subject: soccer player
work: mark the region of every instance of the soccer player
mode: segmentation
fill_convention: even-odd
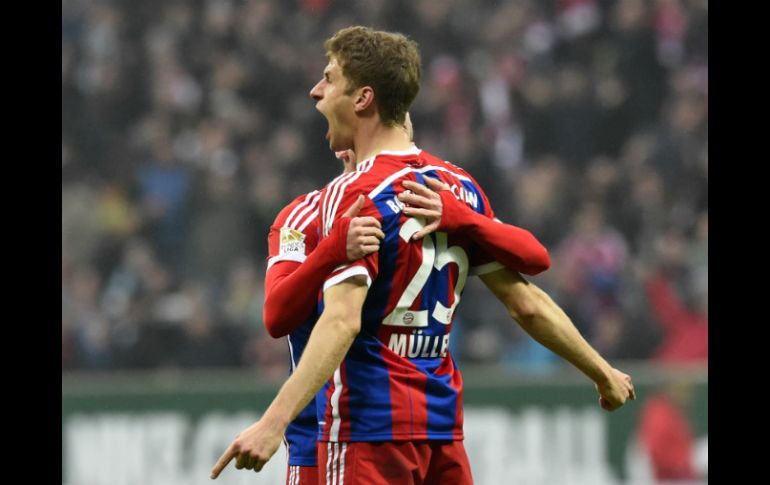
[[[339,176],[322,191],[319,210],[323,237],[332,234],[334,225],[364,195],[362,215],[377,217],[385,236],[377,252],[332,271],[323,286],[323,311],[312,331],[300,363],[259,421],[240,433],[212,470],[213,479],[235,457],[237,467],[259,471],[275,452],[287,425],[322,387],[319,457],[327,465],[318,482],[347,484],[410,483],[473,483],[462,440],[462,378],[447,350],[455,310],[468,274],[479,274],[515,318],[534,337],[578,367],[596,383],[604,409],[615,409],[634,396],[630,378],[612,367],[592,349],[546,295],[503,266],[459,228],[459,233],[438,232],[414,241],[426,224],[403,213],[404,205],[399,198],[406,181],[422,183],[427,176],[443,180],[452,194],[478,215],[491,219],[494,214],[481,188],[467,172],[412,146],[400,125],[419,88],[420,68],[416,45],[401,35],[352,26],[339,32],[325,43],[329,60],[322,79],[310,92],[329,124],[327,136],[334,151],[353,148],[359,159],[355,172]]]
[[[265,287],[266,295],[263,320],[268,331],[273,337],[288,336],[292,371],[299,360],[317,315],[313,308],[325,276],[337,265],[358,259],[377,250],[382,233],[375,218],[352,218],[361,207],[361,198],[333,228],[333,235],[318,245],[318,191],[297,198],[280,212],[270,230],[268,268]],[[317,423],[314,399],[286,429],[285,438],[289,456],[287,474],[287,485],[317,484],[316,445]],[[544,270],[549,263],[547,251],[530,233],[514,226],[491,224],[495,237],[485,234],[484,226],[477,227],[473,235],[487,240],[492,251],[502,253],[501,259],[513,268],[531,275]],[[413,187],[423,196],[412,196],[410,209],[427,221],[424,233],[433,232],[442,220],[442,207],[444,203],[455,214],[461,214],[464,204],[453,197],[444,202],[422,186]],[[350,150],[335,153],[343,162],[345,174],[355,170],[354,153]],[[405,126],[409,139],[413,140],[412,124],[407,113]],[[444,226],[451,218],[458,227],[464,217],[443,217]],[[342,246],[342,236],[346,234],[346,246]],[[482,217],[482,222],[491,221]]]
[[[265,284],[264,324],[272,337],[287,336],[292,370],[296,367],[318,314],[314,307],[324,279],[337,265],[358,259],[377,250],[382,233],[375,218],[352,218],[361,207],[362,197],[332,229],[333,235],[318,243],[318,191],[298,197],[280,212],[270,229],[268,240],[269,245],[268,268]],[[287,485],[305,485],[317,483],[316,447],[317,425],[315,399],[287,427],[284,440],[288,451]],[[483,226],[474,231],[474,236],[486,237],[492,250],[506,253],[500,258],[513,268],[532,275],[543,270],[549,265],[547,251],[530,233],[514,226],[493,223],[482,216],[482,222],[490,222],[495,236],[486,235]],[[410,209],[426,220],[427,226],[423,231],[433,232],[442,221],[442,208],[444,204],[456,216],[443,218],[444,226],[450,218],[458,227],[465,217],[459,215],[465,205],[453,197],[444,202],[424,187],[418,186],[414,189],[423,195],[412,196]],[[354,153],[350,149],[335,154],[343,163],[345,174],[355,170]],[[411,121],[407,112],[405,128],[409,138],[413,142],[413,131]]]
[[[337,266],[360,258],[379,249],[379,239],[384,237],[378,221],[373,217],[355,218],[362,201],[352,207],[335,225],[331,235],[320,242],[317,222],[319,191],[314,191],[296,198],[279,213],[270,229],[268,237],[269,256],[265,281],[265,302],[263,320],[270,335],[276,337],[287,336],[292,370],[296,367],[318,315],[315,309],[317,297],[324,276]],[[313,399],[289,425],[284,433],[288,455],[286,485],[314,485],[318,483],[316,459],[317,428],[316,405]],[[337,156],[343,161],[345,173],[354,170],[354,163],[347,152],[338,152]],[[320,274],[321,280],[314,283]]]
[[[296,367],[318,314],[316,310],[317,297],[325,276],[337,266],[360,258],[379,249],[379,240],[385,235],[379,230],[380,224],[374,217],[355,217],[364,198],[354,205],[334,227],[332,235],[319,243],[318,206],[319,190],[298,197],[280,211],[270,229],[268,236],[269,251],[265,284],[265,299],[263,321],[270,335],[276,338],[287,336],[292,371]],[[317,429],[316,406],[314,398],[287,427],[284,439],[288,455],[286,485],[314,485],[318,483],[316,457]],[[345,150],[334,153],[343,163],[343,174],[354,171],[355,163],[353,150]],[[405,128],[411,134],[411,124],[408,118]],[[441,217],[439,210],[435,222]]]

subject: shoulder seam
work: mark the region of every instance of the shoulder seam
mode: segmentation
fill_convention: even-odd
[[[473,182],[470,178],[464,175],[454,172],[448,168],[437,166],[429,165],[418,169],[411,167],[407,167],[399,171],[394,173],[385,179],[375,188],[368,194],[369,199],[373,199],[389,185],[398,178],[409,173],[420,173],[422,174],[426,172],[435,170],[448,172],[457,178],[464,181]]]

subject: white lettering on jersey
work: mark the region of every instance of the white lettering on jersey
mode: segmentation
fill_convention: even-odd
[[[415,330],[411,334],[399,333],[392,333],[390,339],[388,348],[399,356],[413,358],[419,357],[426,358],[446,357],[449,340],[449,334],[433,336],[423,335],[423,330]]]
[[[395,213],[400,213],[403,208],[404,207],[402,203],[395,197],[394,198],[386,201],[387,204],[391,210]]]
[[[478,209],[478,197],[476,193],[466,190],[462,187],[454,184],[449,188],[453,194],[458,200],[463,201],[472,206],[474,209]]]
[[[392,333],[389,344],[389,349],[400,356],[404,356],[407,344],[407,334],[402,334]]]
[[[440,355],[442,357],[446,356],[446,352],[448,347],[449,341],[449,334],[445,334],[443,337],[442,342]]]

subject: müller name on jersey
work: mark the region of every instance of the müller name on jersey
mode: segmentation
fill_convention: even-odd
[[[449,340],[449,334],[432,336],[427,335],[423,335],[423,330],[414,329],[411,333],[395,333],[391,334],[388,346],[390,350],[402,357],[417,358],[417,357],[426,358],[446,357]]]

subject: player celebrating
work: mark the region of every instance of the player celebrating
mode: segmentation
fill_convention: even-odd
[[[332,150],[354,149],[361,159],[354,172],[340,176],[321,192],[319,210],[324,238],[332,235],[335,223],[364,195],[363,215],[376,217],[384,234],[379,251],[331,272],[323,286],[323,311],[313,330],[299,364],[260,420],[240,434],[211,471],[214,479],[233,457],[237,467],[260,470],[276,450],[286,427],[322,386],[319,459],[326,462],[325,483],[439,483],[472,484],[469,464],[462,443],[462,379],[447,348],[456,307],[469,272],[477,273],[506,306],[513,317],[537,339],[573,363],[596,383],[605,409],[615,409],[634,396],[630,378],[609,366],[582,338],[565,316],[554,311],[552,302],[510,270],[505,269],[466,234],[437,232],[416,242],[413,238],[425,225],[419,219],[406,217],[399,196],[404,190],[403,181],[422,182],[427,175],[439,179],[477,215],[493,218],[493,212],[481,188],[465,171],[412,146],[400,125],[419,88],[420,70],[416,45],[401,35],[354,27],[342,30],[325,43],[329,60],[322,79],[310,92],[329,124],[328,136]]]
[[[375,218],[352,218],[361,207],[362,197],[333,228],[334,236],[325,239],[318,245],[318,191],[297,198],[280,212],[272,226],[268,238],[269,247],[268,268],[265,284],[264,324],[272,337],[281,337],[287,334],[292,370],[296,367],[318,314],[314,310],[318,293],[327,274],[337,265],[358,259],[377,250],[383,235]],[[529,233],[514,226],[493,223],[488,218],[480,217],[482,223],[472,231],[473,236],[483,238],[492,251],[503,254],[502,258],[513,270],[533,274],[546,269],[549,263],[546,249]],[[317,425],[315,399],[287,427],[285,438],[288,454],[287,485],[305,485],[317,483],[316,447]],[[446,226],[449,219],[458,227],[462,226],[464,204],[453,197],[444,202],[421,185],[413,189],[422,196],[412,195],[410,209],[429,222],[423,231],[431,232],[442,223]],[[355,170],[354,154],[351,149],[335,153],[343,162],[344,174]],[[405,128],[411,142],[413,137],[411,120],[407,112]],[[446,206],[454,216],[442,218],[442,206]],[[485,232],[485,223],[489,223],[491,231]],[[347,232],[344,247],[342,237]]]

